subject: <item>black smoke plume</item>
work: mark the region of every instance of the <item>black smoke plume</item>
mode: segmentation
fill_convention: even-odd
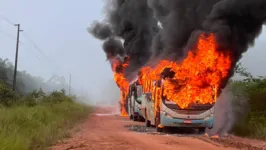
[[[233,75],[236,64],[241,58],[243,53],[247,51],[249,47],[254,45],[254,42],[261,32],[263,23],[265,23],[266,19],[266,0],[222,0],[215,4],[211,12],[208,16],[206,20],[204,21],[203,26],[206,32],[211,32],[215,33],[217,40],[219,43],[219,49],[222,51],[226,51],[231,53],[233,57],[232,60],[232,66],[228,78],[224,80],[222,87],[223,88],[225,87],[227,82],[229,78]]]
[[[112,36],[112,32],[110,26],[106,23],[102,23],[95,21],[92,25],[88,30],[92,35],[101,40],[104,40]]]
[[[122,42],[118,39],[111,37],[109,38],[105,41],[103,45],[103,49],[106,54],[107,59],[109,60],[115,57],[115,56],[119,56],[123,57],[125,54]]]
[[[97,38],[101,40],[105,40],[104,47],[103,45],[104,50],[107,55],[107,59],[113,58],[117,56],[122,56],[120,57],[128,56],[130,61],[129,62],[129,67],[127,67],[125,71],[125,75],[129,81],[134,77],[134,72],[136,76],[136,74],[139,69],[148,62],[151,55],[150,46],[153,38],[158,29],[157,22],[153,17],[153,13],[151,9],[147,6],[147,0],[110,0],[106,6],[107,14],[107,18],[102,23],[96,22],[93,24],[89,30],[89,32]],[[124,39],[123,47],[121,45],[121,41],[113,37]]]
[[[158,60],[157,57],[159,57],[162,59],[168,59],[176,61],[181,60],[188,54],[184,50],[191,36],[191,34],[197,30],[203,29],[202,25],[206,17],[210,13],[212,6],[220,0],[148,0],[148,5],[152,8],[154,13],[154,17],[161,23],[162,27],[161,31],[159,32],[153,40],[153,53],[155,57],[152,59]],[[158,43],[161,43],[160,46],[158,46]]]
[[[182,60],[186,55],[189,49],[194,46],[200,34],[205,33],[215,33],[218,43],[218,49],[222,51],[231,52],[233,61],[229,76],[223,82],[222,88],[224,88],[229,78],[233,75],[233,71],[236,64],[241,58],[243,53],[247,51],[248,48],[254,44],[254,40],[261,32],[263,23],[265,23],[266,17],[266,0],[148,0],[148,5],[152,8],[156,19],[161,22],[162,27],[153,40],[152,49],[155,57],[152,61],[160,59],[168,59],[176,61]],[[157,46],[159,42],[161,46]]]
[[[225,87],[229,78],[233,75],[236,64],[241,58],[243,53],[247,51],[249,47],[253,45],[256,37],[261,33],[262,27],[266,19],[266,0],[109,0],[106,8],[107,12],[107,17],[103,23],[94,23],[90,31],[97,39],[106,40],[103,47],[108,59],[118,56],[123,57],[128,56],[130,60],[125,72],[125,76],[129,80],[135,77],[140,68],[146,64],[151,65],[156,65],[159,60],[166,59],[179,62],[184,59],[191,48],[196,45],[199,35],[214,33],[217,39],[219,51],[228,52],[232,55],[232,66],[228,77],[223,80],[221,88]],[[160,22],[162,27],[158,28],[158,22]],[[119,38],[124,40],[123,46]]]

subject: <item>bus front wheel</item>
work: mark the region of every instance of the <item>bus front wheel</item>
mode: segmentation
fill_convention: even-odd
[[[159,123],[159,119],[157,117],[155,120],[156,131],[159,132],[163,132],[163,127],[161,127]]]
[[[161,128],[157,126],[156,129],[157,132],[163,132],[163,128]]]
[[[146,117],[145,121],[145,125],[146,127],[150,127],[151,125],[151,123]]]
[[[204,134],[206,129],[205,127],[202,127],[198,128],[200,134]]]
[[[137,115],[133,115],[133,121],[138,121],[138,116]]]

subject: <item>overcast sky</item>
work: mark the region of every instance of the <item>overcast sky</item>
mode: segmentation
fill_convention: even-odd
[[[91,98],[96,99],[101,98],[102,92],[113,78],[110,66],[106,60],[105,55],[101,48],[101,42],[89,35],[86,29],[94,20],[100,20],[104,17],[102,13],[103,4],[103,0],[48,0],[44,1],[28,0],[0,0],[0,17],[3,16],[15,23],[20,23],[25,34],[36,43],[39,48],[46,56],[44,56],[35,48],[31,44],[22,34],[19,55],[19,62],[18,69],[26,71],[33,75],[41,76],[47,79],[54,74],[68,77],[68,72],[72,73],[73,87],[79,91],[88,92]],[[261,66],[266,63],[266,59],[263,59],[266,55],[265,49],[266,45],[266,32],[265,30],[256,42],[256,46],[243,56],[243,65],[251,72],[257,75],[266,75],[265,71]],[[7,58],[14,62],[15,48],[16,28],[0,19],[0,50],[2,58]]]

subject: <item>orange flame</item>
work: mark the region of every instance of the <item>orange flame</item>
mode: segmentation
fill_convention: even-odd
[[[223,51],[217,51],[217,43],[214,34],[206,36],[202,34],[199,38],[196,48],[189,51],[187,56],[181,63],[165,60],[160,61],[154,68],[149,67],[145,67],[141,69],[138,81],[143,87],[143,93],[151,93],[152,98],[155,102],[155,110],[159,109],[162,96],[163,96],[168,100],[175,102],[179,107],[183,109],[189,106],[189,104],[196,103],[205,104],[212,103],[216,102],[216,98],[221,85],[222,80],[226,78],[231,67],[231,54],[227,50]],[[128,63],[124,63],[115,58],[112,64],[112,68],[114,72],[114,79],[121,91],[121,116],[126,116],[128,115],[124,106],[126,101],[126,98],[128,94],[129,83],[124,76],[123,71],[119,72],[120,73],[116,72],[116,68],[119,67],[123,70],[128,66]],[[174,78],[167,78],[163,80],[163,87],[155,86],[154,81],[161,80],[161,74],[165,68],[171,68],[171,71],[175,72]]]
[[[221,81],[228,76],[228,73],[231,67],[231,54],[224,51],[217,51],[217,45],[216,40],[214,34],[211,34],[206,37],[203,35],[201,35],[198,41],[196,49],[189,51],[187,56],[182,63],[172,62],[174,61],[163,60],[156,66],[154,68],[146,67],[142,69],[139,78],[139,82],[143,85],[144,93],[150,92],[154,92],[151,82],[156,80],[160,80],[160,75],[165,68],[171,68],[171,70],[175,72],[175,76],[171,79],[167,78],[164,80],[163,91],[162,95],[166,97],[166,99],[173,101],[181,108],[183,109],[189,106],[189,104],[194,103],[206,104],[208,103],[212,104],[216,101],[216,97],[221,84]],[[158,97],[161,98],[161,92],[159,92],[155,89],[156,96],[155,97],[155,102],[158,103]]]
[[[210,136],[208,135],[210,134],[206,133],[203,135],[212,139],[219,139],[221,137],[218,135],[214,135]]]
[[[128,115],[125,108],[126,97],[127,97],[129,91],[128,90],[129,84],[125,77],[124,77],[123,73],[117,73],[116,71],[116,67],[117,69],[118,65],[122,65],[121,66],[123,70],[128,66],[128,63],[122,63],[119,61],[115,59],[114,58],[112,65],[112,69],[114,73],[114,79],[120,89],[120,93],[121,97],[120,95],[121,111],[121,116],[128,116]]]
[[[128,115],[128,113],[127,113],[125,108],[125,104],[127,93],[128,92],[121,91],[120,104],[121,102],[121,112],[120,116],[125,117],[129,116]]]
[[[211,136],[211,139],[219,139],[221,137],[218,135],[215,135]]]

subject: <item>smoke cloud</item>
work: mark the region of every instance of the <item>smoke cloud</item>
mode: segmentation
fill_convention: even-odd
[[[95,38],[97,38],[101,40],[103,40],[107,39],[107,38],[112,36],[112,32],[111,29],[109,25],[105,23],[101,23],[97,21],[95,21],[89,29],[88,27],[88,32],[92,34]]]
[[[93,35],[97,38],[101,40],[109,39],[105,41],[103,48],[107,55],[107,59],[113,58],[117,56],[129,56],[129,67],[127,67],[125,71],[125,75],[130,81],[133,76],[131,74],[137,72],[142,66],[146,64],[150,57],[151,56],[150,47],[153,37],[158,29],[157,21],[153,17],[153,13],[151,9],[147,6],[147,0],[114,0],[110,1],[106,7],[107,12],[107,16],[106,20],[102,23],[97,22],[93,24],[89,31]],[[113,37],[118,37],[124,39],[123,47],[123,51],[122,48],[121,43],[114,39]]]
[[[263,23],[265,23],[266,17],[266,0],[196,0],[198,1],[190,0],[148,0],[148,5],[154,11],[154,16],[162,25],[163,29],[161,29],[153,39],[152,46],[153,56],[152,63],[155,60],[166,59],[175,61],[179,61],[186,57],[187,53],[195,44],[200,34],[205,33],[215,33],[218,42],[218,49],[221,51],[225,51],[231,53],[232,57],[232,67],[228,76],[222,83],[222,88],[224,88],[229,78],[233,75],[233,71],[236,64],[241,58],[243,53],[247,51],[248,48],[254,44],[254,40],[261,32]]]
[[[162,24],[163,29],[157,34],[153,41],[153,51],[157,57],[159,53],[162,59],[178,60],[182,60],[186,56],[186,52],[184,49],[188,42],[191,35],[194,31],[203,29],[202,25],[206,17],[210,13],[212,6],[219,0],[196,0],[198,1],[192,0],[148,0],[149,6],[153,9],[154,15],[158,21]],[[158,38],[163,43],[160,47],[156,49],[158,42]]]
[[[100,98],[100,102],[97,104],[108,105],[114,105],[114,104],[118,106],[118,101],[120,97],[120,90],[117,86],[113,81],[114,80],[110,80],[106,85],[102,92],[102,94]],[[119,110],[119,107],[118,108]]]
[[[222,92],[220,96],[218,97],[217,102],[214,107],[215,108],[215,112],[214,117],[215,118],[213,130],[212,128],[209,132],[209,135],[218,135],[223,136],[230,132],[232,128],[236,123],[237,122],[242,122],[242,119],[247,115],[248,109],[248,101],[247,97],[244,96],[244,94],[235,95],[232,91],[230,85],[228,85]],[[238,91],[241,93],[244,91]]]
[[[108,59],[112,58],[118,55],[122,57],[129,56],[130,60],[129,65],[126,70],[126,75],[135,72],[149,61],[155,63],[154,61],[164,59],[178,61],[183,59],[186,55],[188,50],[194,45],[198,38],[199,34],[214,32],[219,42],[219,49],[223,51],[227,51],[231,53],[233,57],[233,65],[229,76],[224,82],[222,88],[224,88],[228,80],[233,74],[233,69],[236,63],[247,49],[254,44],[254,40],[261,33],[262,26],[266,19],[266,0],[175,0],[110,0],[106,6],[106,19],[102,22],[94,22],[88,31],[97,38],[105,41],[103,48],[106,54]],[[124,40],[123,47],[121,42],[113,37],[118,37]],[[162,28],[158,28],[158,20],[161,24]]]
[[[129,56],[129,65],[123,73],[130,82],[136,76],[140,68],[146,65],[155,65],[160,60],[165,59],[179,62],[185,58],[189,50],[196,45],[197,40],[202,33],[207,34],[214,33],[218,42],[217,49],[222,52],[230,53],[232,57],[232,66],[228,75],[222,82],[221,89],[225,88],[228,81],[233,75],[236,64],[249,47],[253,45],[256,38],[261,33],[262,27],[266,19],[266,0],[111,0],[107,2],[106,13],[106,19],[100,23],[96,21],[88,31],[97,38],[104,41],[103,47],[108,59]],[[159,21],[162,27],[157,26]],[[124,40],[123,45],[119,38]]]
[[[104,42],[103,47],[103,49],[106,54],[107,59],[109,60],[117,56],[121,56],[121,57],[125,55],[124,48],[122,43],[121,40],[117,39],[113,37],[112,37],[108,39]]]
[[[266,0],[221,0],[213,6],[211,13],[207,17],[207,18],[203,24],[205,31],[215,33],[216,37],[219,42],[219,50],[224,51],[230,52],[233,57],[233,64],[231,68],[230,73],[227,79],[223,83],[222,88],[226,86],[228,79],[233,75],[236,64],[241,58],[243,53],[247,51],[250,46],[253,46],[256,37],[258,37],[262,30],[262,26],[266,19]]]

